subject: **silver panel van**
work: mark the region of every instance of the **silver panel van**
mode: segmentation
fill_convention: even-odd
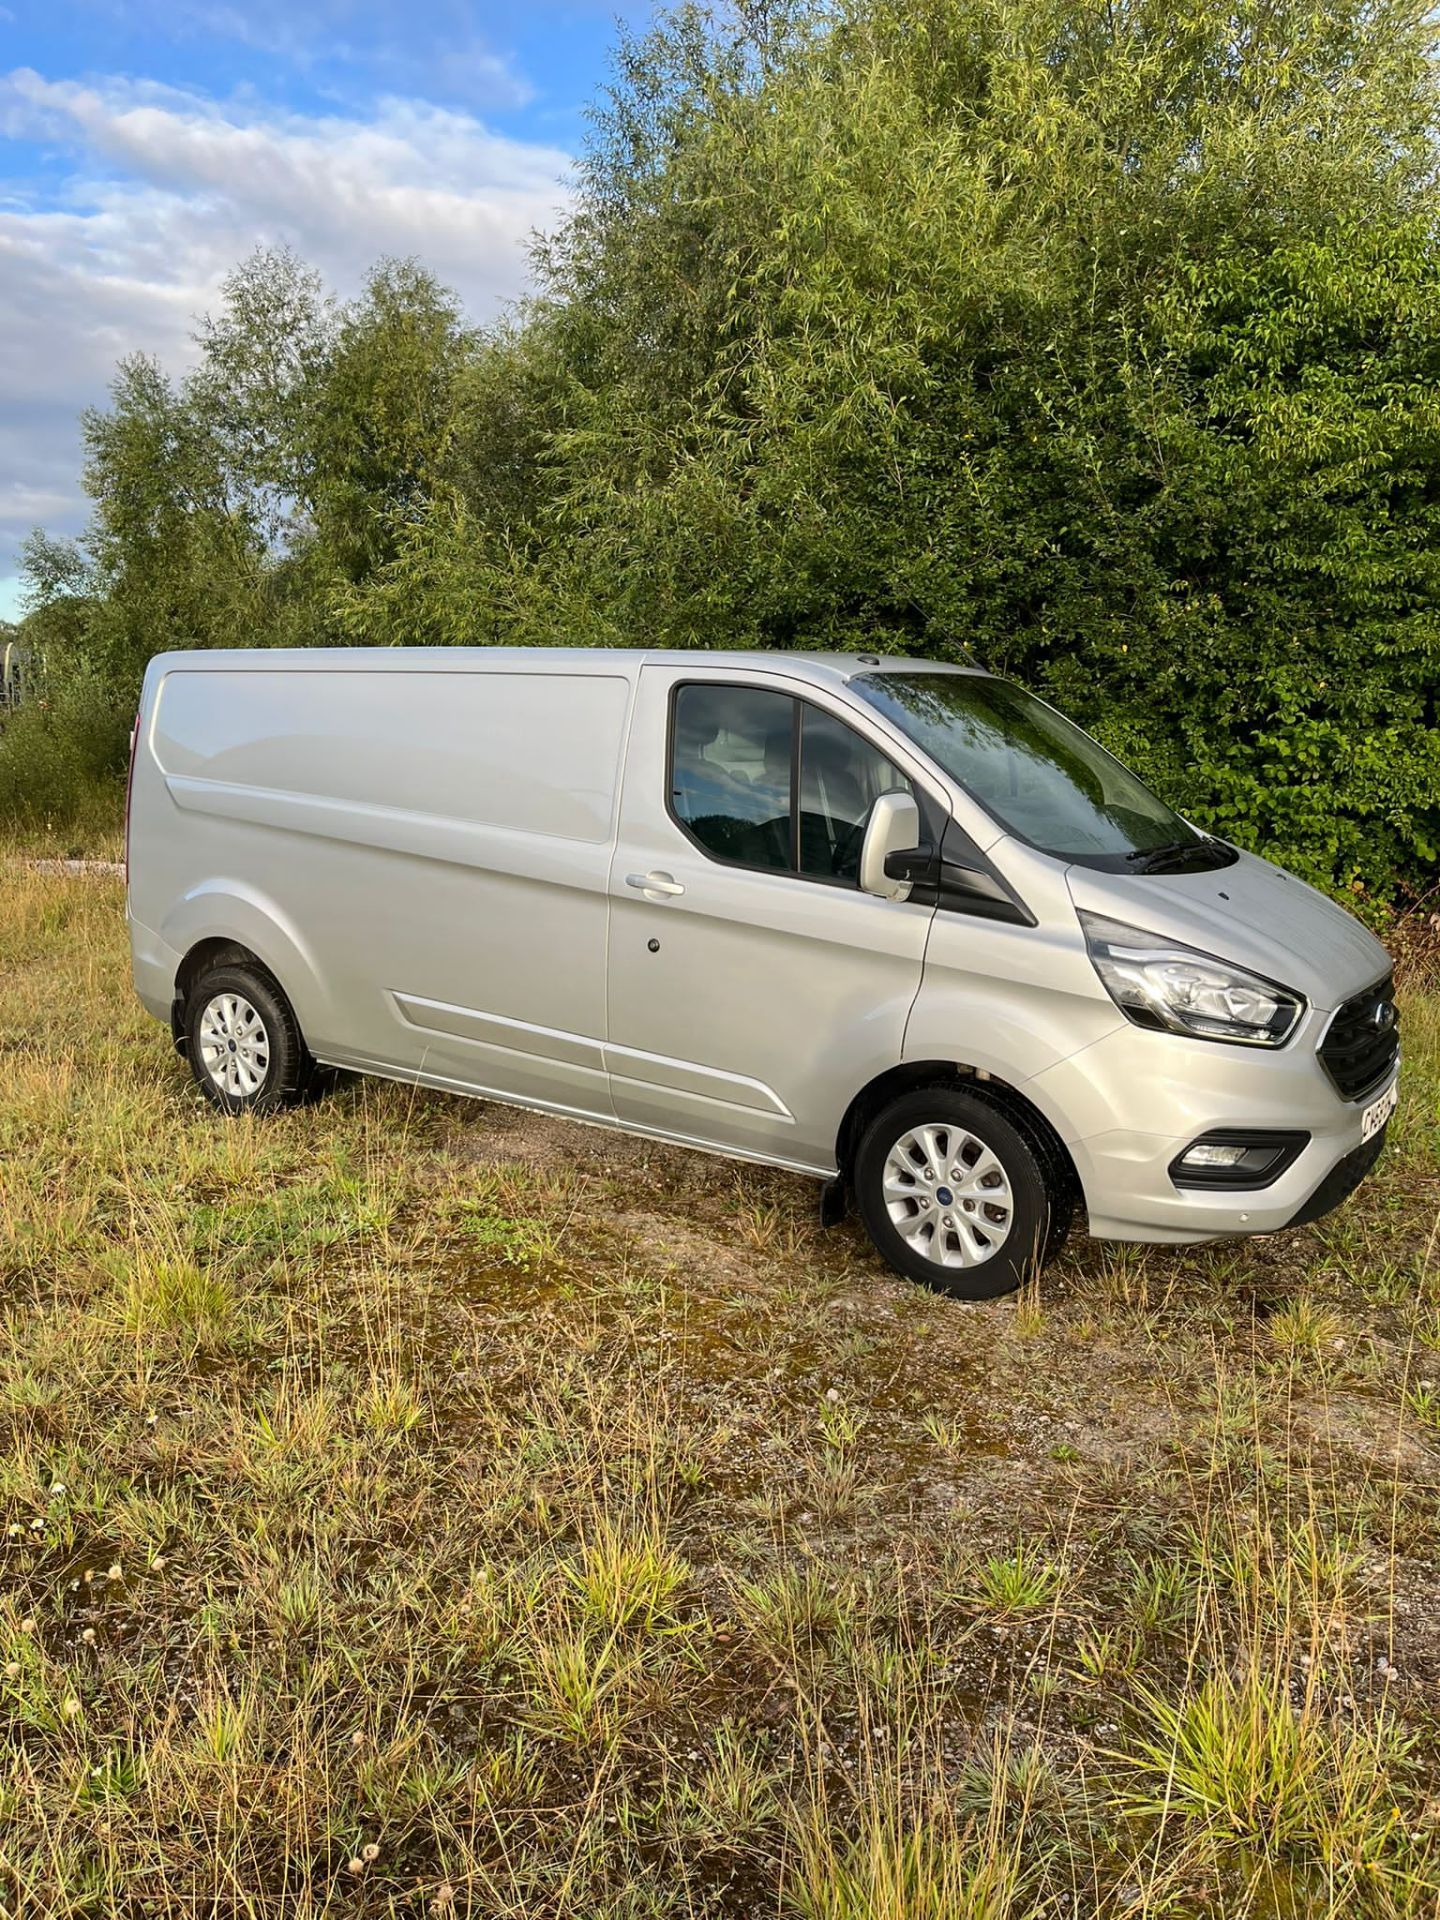
[[[1096,1236],[1180,1244],[1275,1230],[1316,1217],[1349,1193],[1378,1157],[1395,1100],[1400,1046],[1386,950],[1354,918],[1292,876],[1189,825],[1084,732],[1023,688],[976,670],[897,658],[805,654],[459,649],[173,652],[150,662],[136,726],[127,827],[128,909],[137,989],[222,1113],[274,1108],[318,1090],[336,1067],[519,1104],[816,1175],[832,1219],[852,1197],[879,1251],[899,1271],[970,1299],[1008,1291],[1057,1246],[1077,1205]]]

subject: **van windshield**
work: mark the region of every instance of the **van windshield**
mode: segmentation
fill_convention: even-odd
[[[1236,857],[1231,849],[1192,828],[1091,737],[1044,702],[1012,683],[977,674],[890,672],[857,676],[850,686],[967,790],[1006,830],[1041,851],[1073,862],[1121,872],[1193,871],[1229,865]]]

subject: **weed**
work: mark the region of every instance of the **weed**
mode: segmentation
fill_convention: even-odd
[[[360,1420],[378,1434],[399,1437],[411,1432],[425,1417],[425,1404],[409,1378],[393,1373],[382,1373],[376,1375],[358,1395],[356,1406]]]
[[[825,1445],[840,1453],[853,1447],[865,1426],[865,1415],[849,1408],[841,1401],[828,1399],[820,1404],[819,1427]]]
[[[188,1262],[156,1261],[143,1254],[138,1257],[127,1275],[123,1296],[123,1320],[127,1331],[136,1335],[182,1333],[210,1343],[223,1337],[230,1325],[234,1309],[230,1288],[223,1278]]]
[[[921,1428],[934,1443],[947,1452],[959,1453],[964,1451],[968,1438],[966,1426],[962,1420],[931,1408],[921,1418]]]
[[[537,1268],[555,1260],[559,1250],[559,1238],[549,1227],[530,1219],[514,1218],[476,1206],[461,1211],[459,1224],[466,1243],[477,1251],[500,1258],[508,1264],[525,1269]]]
[[[1131,1783],[1122,1796],[1130,1810],[1157,1822],[1163,1832],[1177,1826],[1214,1848],[1271,1859],[1309,1859],[1333,1876],[1370,1875],[1383,1871],[1406,1841],[1395,1807],[1395,1780],[1410,1746],[1383,1713],[1369,1720],[1339,1718],[1315,1692],[1281,1669],[1251,1657],[1237,1671],[1214,1672],[1176,1700],[1142,1686],[1135,1693],[1141,1718],[1133,1748],[1116,1758],[1131,1771]]]
[[[1021,1542],[1009,1556],[989,1556],[975,1569],[969,1597],[989,1610],[1002,1615],[1028,1613],[1051,1607],[1059,1600],[1067,1581],[1067,1570],[1063,1562],[1046,1557],[1033,1543]]]
[[[741,1615],[760,1642],[773,1656],[788,1659],[812,1647],[837,1629],[846,1615],[846,1602],[816,1566],[790,1566],[765,1581],[739,1583],[736,1595]]]
[[[653,1533],[647,1536],[627,1533],[607,1519],[600,1520],[583,1541],[577,1559],[566,1564],[563,1574],[579,1596],[585,1610],[599,1626],[619,1630],[635,1627],[648,1631],[670,1615],[674,1598],[686,1580],[688,1569],[677,1555],[667,1550]]]
[[[585,1626],[575,1630],[556,1630],[537,1640],[523,1661],[531,1685],[527,1721],[532,1728],[580,1746],[609,1745],[617,1736],[624,1720],[623,1693],[637,1670],[636,1658],[622,1650],[617,1635]]]
[[[1279,1347],[1290,1352],[1317,1355],[1323,1351],[1334,1349],[1345,1333],[1345,1322],[1338,1314],[1318,1303],[1309,1294],[1301,1294],[1271,1314],[1267,1323],[1268,1336]]]

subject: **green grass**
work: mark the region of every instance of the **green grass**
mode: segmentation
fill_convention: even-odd
[[[1440,1001],[1408,996],[1406,1093],[1381,1170],[1340,1213],[1292,1236],[1189,1253],[1075,1246],[1024,1301],[975,1310],[925,1293],[886,1273],[852,1224],[821,1234],[808,1183],[386,1084],[354,1082],[303,1113],[225,1124],[197,1099],[163,1032],[130,999],[118,885],[6,866],[0,881],[0,1901],[11,1915],[482,1916],[645,1920],[789,1914],[815,1920],[1030,1920],[1030,1916],[1404,1916],[1440,1909]]]
[[[973,1582],[973,1597],[983,1606],[1002,1616],[1036,1612],[1057,1603],[1066,1582],[1063,1562],[1046,1557],[1032,1545],[1021,1542],[1010,1555],[989,1557],[977,1568]]]

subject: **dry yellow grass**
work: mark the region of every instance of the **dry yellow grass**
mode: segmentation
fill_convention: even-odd
[[[1300,1235],[1188,1255],[1077,1248],[1020,1307],[966,1308],[896,1281],[850,1228],[819,1234],[808,1184],[386,1085],[352,1085],[316,1108],[259,1123],[222,1124],[130,997],[118,885],[5,867],[0,884],[0,1901],[12,1915],[812,1916],[812,1920],[1016,1920],[1025,1915],[1402,1915],[1436,1911],[1440,1365],[1440,1002],[1407,1003],[1408,1093],[1381,1173],[1346,1210]]]

